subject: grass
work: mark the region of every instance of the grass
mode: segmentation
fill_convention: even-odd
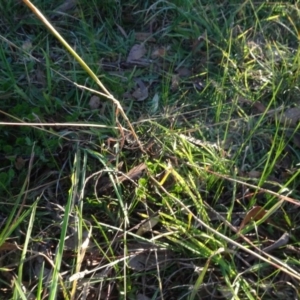
[[[300,299],[299,240],[299,99],[299,10],[296,3],[267,3],[263,1],[208,1],[204,0],[174,1],[83,1],[50,1],[36,0],[35,4],[61,36],[60,41],[24,3],[12,1],[1,4],[0,67],[1,130],[0,135],[0,222],[0,285],[1,299],[283,299]],[[146,52],[139,45],[131,61],[128,56],[133,46],[144,44]],[[69,8],[59,7],[63,3],[70,3]]]

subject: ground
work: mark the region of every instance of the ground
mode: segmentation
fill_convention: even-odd
[[[300,16],[299,1],[270,2],[266,1],[201,0],[153,1],[70,0],[34,1],[35,8],[27,1],[8,0],[0,5],[0,100],[0,161],[0,299],[190,299],[300,299],[299,180],[300,137],[299,132]]]

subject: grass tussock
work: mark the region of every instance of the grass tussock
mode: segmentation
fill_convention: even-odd
[[[0,39],[0,126],[0,287],[1,299],[190,299],[300,299],[299,187],[300,127],[299,90],[299,3],[255,1],[208,1],[204,0],[150,1],[48,1],[36,0],[33,8],[26,0],[1,2]]]

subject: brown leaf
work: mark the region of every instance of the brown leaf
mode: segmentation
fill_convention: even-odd
[[[204,42],[207,38],[207,34],[206,29],[204,33],[203,31],[203,34],[198,37],[197,39],[193,41],[192,48],[192,53],[195,54],[197,52],[198,48],[198,47],[203,40]]]
[[[127,179],[129,179],[133,180],[141,176],[143,172],[146,168],[147,167],[145,163],[141,163],[133,168],[127,173],[126,172],[126,176],[121,176],[119,177],[119,181],[120,183]]]
[[[124,92],[122,96],[124,100],[125,99],[128,99],[133,100],[132,94],[128,91],[127,91],[125,92]]]
[[[137,179],[141,176],[143,172],[147,167],[145,163],[141,163],[133,168],[127,173],[118,177],[119,184],[127,180],[133,180]],[[101,192],[106,190],[112,186],[112,183],[111,182],[104,184],[99,191]]]
[[[285,137],[289,139],[292,139],[293,142],[296,147],[300,148],[300,133],[293,131],[289,130],[285,132]],[[287,146],[284,150],[284,151],[286,154],[288,153],[290,157],[291,155],[290,151],[291,152]],[[288,168],[288,166],[285,167]]]
[[[300,119],[300,109],[297,107],[292,107],[294,108],[290,108],[285,111],[280,119],[280,121],[282,124],[286,124],[290,126],[296,126]]]
[[[257,221],[263,218],[267,212],[263,207],[259,206],[254,206],[245,216],[239,228],[239,232],[240,231],[252,220]]]
[[[293,141],[294,145],[298,147],[299,149],[300,147],[300,134],[299,133],[295,133],[293,137]]]
[[[148,90],[148,89],[144,83],[141,79],[136,79],[136,82],[138,86],[136,90],[132,93],[132,95],[136,100],[141,101],[142,101],[148,98],[149,95]]]
[[[144,44],[143,43],[141,44],[135,44],[131,49],[129,53],[127,58],[127,62],[131,62],[140,60],[146,53],[146,49]]]
[[[138,294],[136,298],[136,300],[152,300],[150,298],[142,294]]]
[[[170,252],[165,250],[166,249],[155,249],[155,245],[151,247],[151,250],[157,250],[155,251],[147,251],[147,248],[142,246],[142,245],[137,244],[135,248],[140,250],[134,255],[132,256],[131,257],[128,262],[128,265],[132,270],[137,271],[143,271],[157,268],[158,263],[161,269],[164,269],[171,261],[171,254]],[[145,249],[141,251],[141,249]]]
[[[148,32],[135,32],[135,36],[136,40],[143,42],[145,41],[152,42],[156,42],[156,39],[152,37],[152,33]]]
[[[243,97],[239,96],[237,102],[238,100],[238,103],[242,104],[246,104],[251,105],[252,103],[250,100]]]
[[[34,78],[38,84],[42,86],[42,87],[46,87],[47,83],[46,76],[45,72],[38,66],[36,70],[35,71]]]
[[[182,77],[187,77],[191,76],[192,73],[191,70],[186,67],[181,67],[176,70],[179,76],[179,77],[184,78]]]
[[[148,98],[148,91],[147,87],[146,89],[137,88],[132,94],[132,95],[136,100],[141,101],[142,101]]]
[[[138,229],[136,233],[136,235],[141,236],[145,233],[151,231],[151,230],[155,225],[159,223],[160,219],[159,216],[155,216],[151,217],[141,225]]]
[[[52,20],[55,19],[61,15],[68,13],[69,13],[76,8],[77,0],[65,0],[63,3],[54,10],[52,15],[50,17]]]
[[[171,89],[172,91],[176,91],[178,89],[179,85],[179,81],[180,77],[179,74],[174,74],[172,75],[171,84]]]
[[[242,104],[252,105],[253,108],[259,113],[264,113],[266,110],[266,108],[261,102],[257,101],[253,103],[252,101],[243,97],[239,97],[238,100],[239,103]]]
[[[232,37],[236,38],[237,36],[243,33],[243,31],[240,25],[237,25],[233,27],[232,30]]]
[[[146,269],[148,259],[148,255],[145,253],[140,253],[134,256],[129,259],[128,264],[129,268],[130,268],[136,271],[145,271]]]
[[[92,110],[94,109],[98,109],[100,105],[100,98],[97,96],[94,95],[90,98],[89,105]]]
[[[18,171],[19,170],[23,169],[25,165],[25,161],[21,156],[17,156],[15,162],[15,167]]]
[[[248,174],[248,177],[251,178],[260,178],[262,174],[261,172],[255,170],[251,170]]]
[[[167,52],[167,48],[163,47],[159,48],[154,49],[152,53],[151,54],[151,58],[153,59],[163,57],[165,56]]]
[[[119,25],[115,23],[115,24],[118,28],[122,34],[127,40],[128,36],[124,29]]]
[[[30,40],[26,40],[22,45],[22,49],[25,51],[29,52],[32,48],[32,44]]]
[[[83,249],[90,248],[95,246],[93,242],[90,241],[90,234],[88,230],[84,230],[82,236],[82,244],[80,245],[78,245],[79,240],[78,238],[78,234],[75,232],[66,238],[64,245],[64,249],[66,250]]]
[[[0,247],[0,252],[5,251],[18,250],[18,248],[15,244],[7,242],[4,242]]]
[[[266,110],[266,108],[261,102],[257,101],[253,104],[253,107],[260,113],[264,113]]]
[[[55,12],[64,13],[65,13],[75,8],[76,6],[76,0],[67,0],[63,2],[60,6],[55,9]]]
[[[266,247],[261,250],[265,253],[268,253],[275,250],[288,244],[290,237],[289,233],[288,232],[284,232],[284,233],[279,239],[269,246]],[[253,256],[249,258],[247,260],[248,263],[256,259],[257,258]]]

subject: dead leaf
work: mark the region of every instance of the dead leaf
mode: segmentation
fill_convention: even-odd
[[[260,178],[262,174],[261,172],[255,170],[251,170],[248,174],[248,177],[251,178]]]
[[[35,71],[34,78],[36,82],[36,83],[42,87],[46,87],[47,83],[46,75],[44,71],[45,70],[43,70],[38,66],[36,70]]]
[[[71,10],[76,7],[76,0],[67,0],[65,1],[53,11],[56,11],[54,12],[65,13]]]
[[[132,93],[132,95],[136,100],[141,101],[142,101],[148,98],[149,95],[148,90],[148,89],[144,83],[141,79],[136,79],[136,82],[138,86],[136,90]]]
[[[128,36],[124,29],[119,25],[115,23],[115,24],[118,28],[122,34],[127,40],[128,38]]]
[[[300,134],[299,133],[295,133],[293,137],[293,141],[294,145],[298,147],[299,149],[300,147]]]
[[[164,57],[165,56],[167,52],[167,48],[165,47],[160,47],[162,48],[157,48],[152,51],[151,56],[152,59]]]
[[[136,298],[136,300],[152,300],[150,298],[142,294],[138,294]]]
[[[156,39],[152,37],[152,33],[148,32],[135,32],[135,39],[142,42],[148,41],[149,42],[156,42]]]
[[[132,62],[140,60],[146,53],[146,49],[144,44],[143,43],[141,44],[135,44],[131,49],[129,53],[127,58],[127,62]]]
[[[147,87],[146,89],[137,88],[132,94],[132,95],[136,100],[141,101],[142,101],[148,98],[148,91]]]
[[[242,27],[239,25],[237,25],[233,27],[232,30],[232,37],[236,38],[239,35],[243,33]]]
[[[64,248],[65,250],[84,249],[91,248],[95,246],[95,244],[91,241],[90,240],[90,235],[89,231],[85,230],[84,229],[82,236],[82,244],[80,245],[78,245],[78,233],[76,232],[72,233],[71,235],[67,237],[64,244]]]
[[[221,285],[219,285],[218,288],[218,290],[221,294],[223,299],[231,299],[233,296],[232,290],[227,286]]]
[[[118,179],[120,183],[127,179],[131,179],[132,180],[136,179],[141,176],[143,172],[146,168],[147,167],[145,163],[141,163],[133,168],[127,173],[126,172],[126,176],[120,176]]]
[[[155,94],[152,99],[151,103],[151,107],[150,111],[153,113],[156,113],[159,106],[159,97],[158,93],[155,93]]]
[[[243,97],[239,97],[238,100],[239,103],[242,104],[252,105],[252,107],[256,109],[258,113],[264,113],[266,110],[266,108],[261,102],[257,101],[253,103],[252,101]]]
[[[178,90],[180,78],[180,75],[178,74],[174,74],[172,75],[171,84],[171,90],[174,91]]]
[[[272,244],[271,245],[264,248],[261,250],[265,253],[268,253],[275,250],[288,244],[290,237],[290,236],[288,232],[284,232],[282,236],[276,241]],[[257,258],[253,256],[246,260],[249,262],[250,262],[256,259]]]
[[[45,263],[45,256],[46,258],[49,254],[47,244],[39,244],[37,245],[36,245],[39,254],[43,254],[44,255],[39,255],[36,257],[31,261],[31,265],[33,265],[33,271],[34,275],[38,278],[41,276],[47,276],[51,273],[51,269],[50,269],[45,266],[43,266]],[[31,298],[34,299],[36,298]]]
[[[5,251],[18,250],[18,249],[17,245],[13,244],[14,243],[4,242],[0,247],[0,252],[3,251]]]
[[[192,73],[191,70],[186,67],[180,67],[176,70],[177,72],[177,74],[180,75],[178,76],[182,78],[191,76]]]
[[[98,109],[100,105],[100,98],[97,96],[93,95],[90,99],[89,104],[90,108],[93,109]]]
[[[135,271],[143,271],[147,270],[156,269],[157,268],[157,264],[159,264],[161,269],[164,269],[168,264],[168,262],[171,262],[171,254],[170,252],[163,249],[155,249],[155,246],[148,250],[144,248],[140,248],[138,253],[131,257],[128,262],[128,266]]]
[[[192,53],[194,54],[196,53],[201,42],[205,41],[207,38],[207,34],[206,30],[205,30],[202,35],[200,35],[197,39],[193,41],[192,48]]]
[[[300,109],[297,107],[292,107],[294,108],[290,108],[285,111],[280,119],[280,123],[289,125],[290,126],[296,126],[300,119]]]
[[[140,253],[130,258],[128,262],[128,266],[132,269],[136,271],[143,271],[145,270],[145,266],[147,263],[147,254],[143,253]]]
[[[193,81],[193,85],[197,90],[201,91],[205,88],[206,84],[205,82],[198,79],[197,79]]]
[[[29,51],[32,49],[32,44],[30,40],[26,40],[22,45],[22,48],[23,50],[28,52]]]
[[[150,217],[149,220],[145,221],[138,229],[136,233],[136,235],[141,236],[145,233],[151,231],[152,228],[159,223],[160,219],[159,220],[159,216],[155,215],[157,216]]]
[[[19,170],[23,169],[25,165],[25,161],[21,156],[17,156],[15,162],[15,167],[18,171]]]
[[[261,219],[265,216],[267,212],[263,207],[259,206],[254,206],[245,216],[239,228],[239,232],[240,231],[252,220],[257,221]]]
[[[127,92],[124,92],[122,96],[124,98],[122,99],[133,100],[133,98],[130,92],[129,91],[125,91]]]
[[[244,104],[246,104],[251,105],[252,103],[253,102],[243,97],[239,96],[237,100],[237,102],[243,105]]]
[[[260,113],[264,113],[266,110],[266,108],[261,102],[257,101],[253,104],[253,107]]]
[[[141,176],[143,172],[147,167],[145,163],[142,163],[137,166],[133,168],[127,173],[118,177],[118,182],[121,183],[127,180],[133,180],[137,179]],[[100,192],[105,190],[112,186],[112,185],[111,181],[100,188]]]

